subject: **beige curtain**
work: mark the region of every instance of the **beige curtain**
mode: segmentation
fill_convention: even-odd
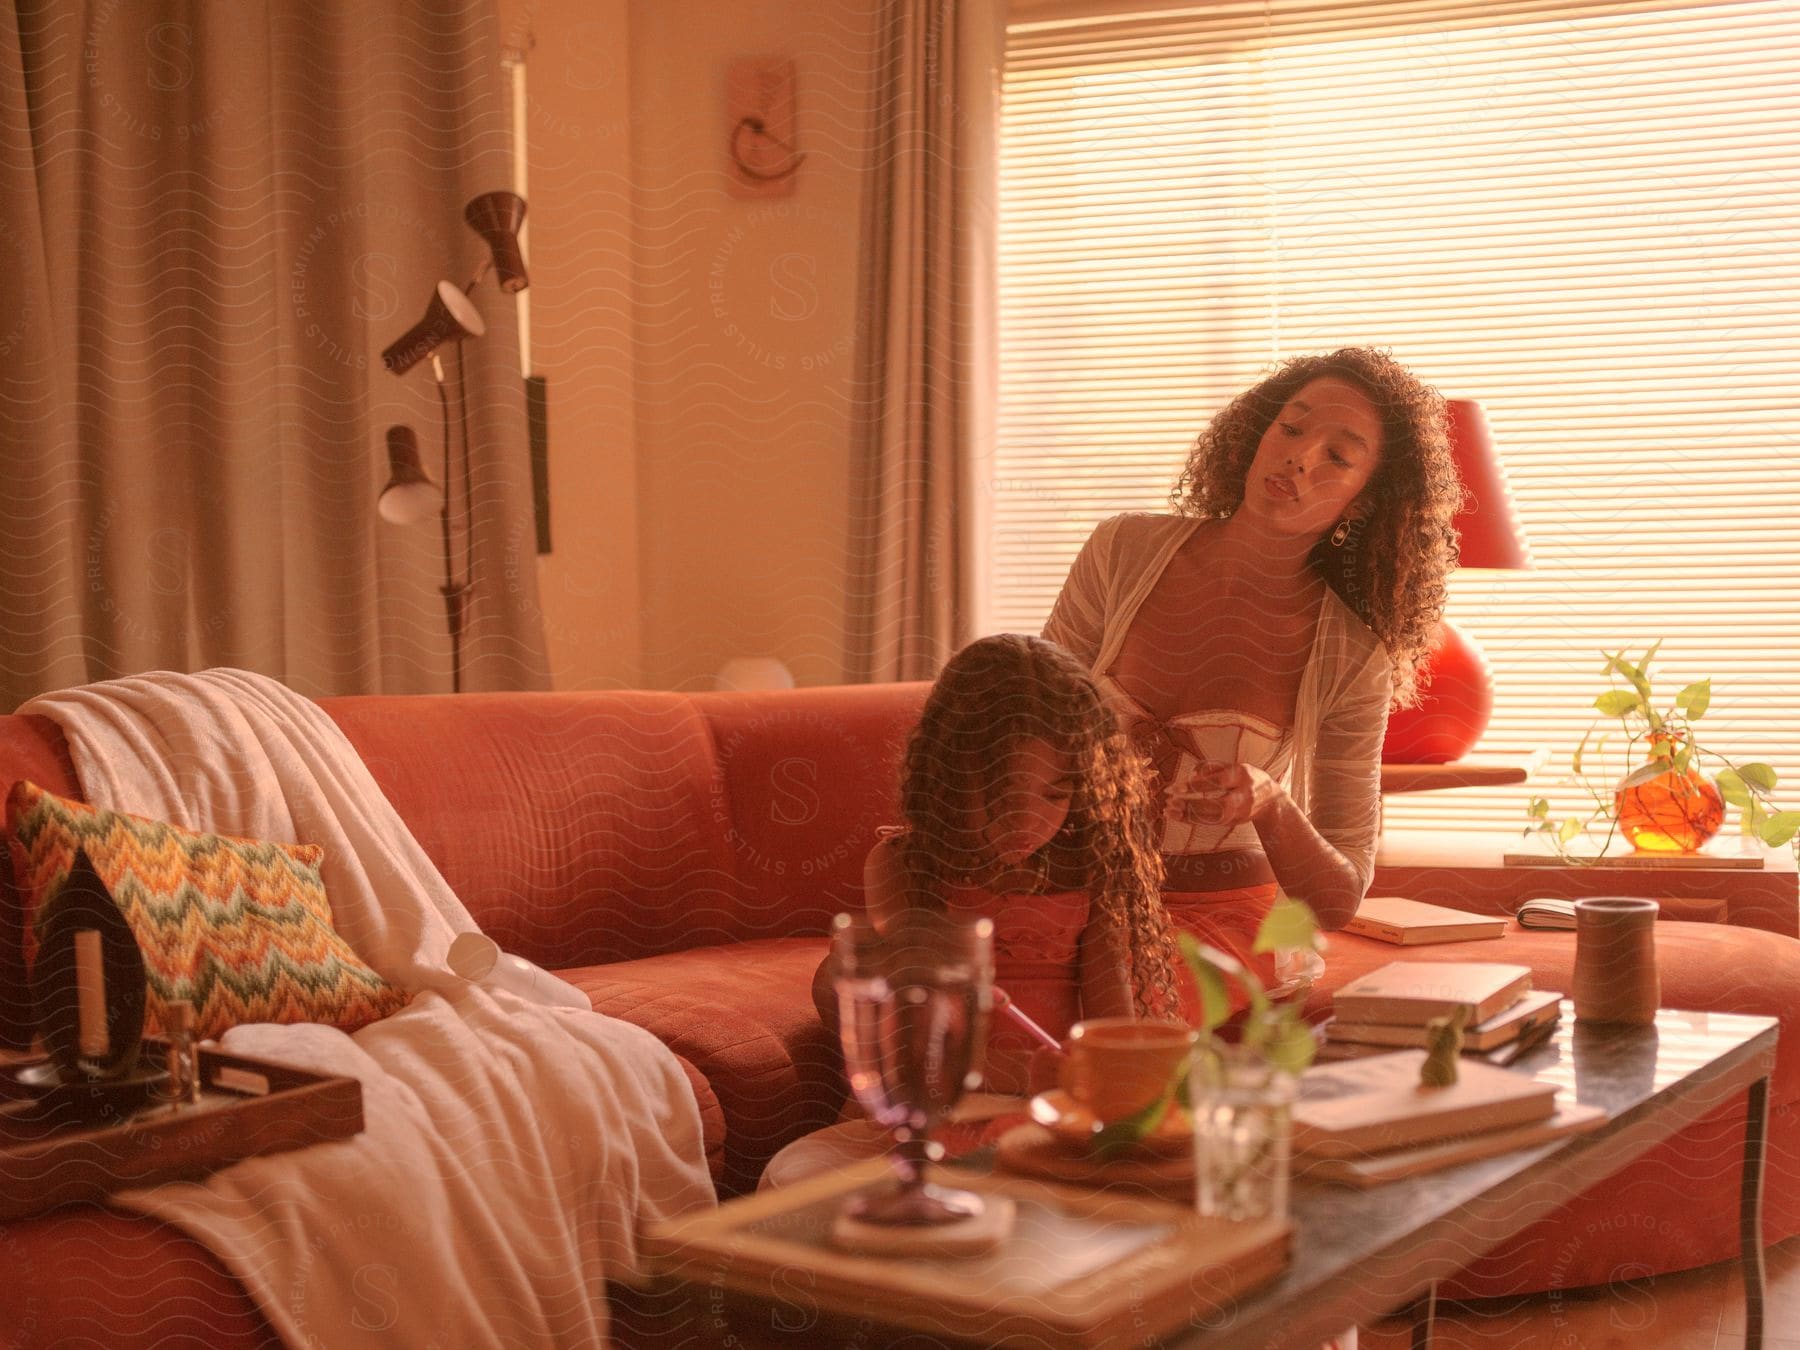
[[[433,478],[439,477],[439,404],[428,365],[396,379],[378,354],[420,317],[437,280],[468,281],[486,253],[460,213],[475,192],[510,186],[511,162],[493,0],[131,3],[27,0],[0,25],[0,711],[42,690],[149,669],[235,665],[274,675],[306,695],[450,687],[437,520],[402,528],[377,520],[388,425],[412,425]],[[488,335],[466,347],[475,508],[473,613],[465,654],[465,688],[538,686],[545,682],[514,305],[488,282],[473,294]]]
[[[993,310],[998,73],[1003,44],[1003,8],[993,0],[886,0],[879,26],[861,301],[869,339],[863,348],[856,393],[847,674],[855,682],[930,678],[957,647],[984,627],[978,605],[994,416],[995,358]]]

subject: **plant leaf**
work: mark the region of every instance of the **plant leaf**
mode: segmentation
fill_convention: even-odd
[[[1310,1027],[1296,1016],[1284,1016],[1277,1019],[1264,1050],[1264,1055],[1271,1065],[1286,1072],[1300,1074],[1311,1064],[1317,1052],[1318,1042]]]
[[[1200,1003],[1200,1030],[1209,1034],[1231,1014],[1227,976],[1255,982],[1255,978],[1231,954],[1199,942],[1190,933],[1177,934],[1180,950],[1194,978]]]
[[[1676,706],[1684,712],[1690,720],[1697,720],[1703,716],[1710,704],[1710,678],[1687,685],[1676,697]]]
[[[1147,1137],[1159,1127],[1173,1102],[1173,1091],[1165,1091],[1159,1098],[1137,1112],[1107,1124],[1093,1136],[1090,1142],[1090,1150],[1099,1157],[1106,1158]]]
[[[1257,954],[1287,950],[1314,950],[1318,945],[1319,928],[1313,912],[1303,901],[1281,894],[1263,920],[1254,939],[1252,951]]]
[[[1608,673],[1615,672],[1627,679],[1632,685],[1643,703],[1648,704],[1651,696],[1650,685],[1642,669],[1626,661],[1621,653],[1608,657]],[[1651,647],[1650,654],[1654,655],[1655,647]]]
[[[1749,807],[1752,802],[1751,794],[1744,781],[1735,770],[1727,768],[1719,771],[1715,776],[1715,783],[1724,799],[1730,804],[1745,808]]]
[[[1760,762],[1752,762],[1738,766],[1738,772],[1743,781],[1765,792],[1772,790],[1777,782],[1777,773],[1770,765]]]
[[[1596,697],[1593,706],[1605,715],[1620,717],[1643,706],[1642,696],[1626,690],[1610,690]]]
[[[1625,791],[1639,786],[1662,776],[1669,771],[1669,766],[1663,759],[1654,759],[1629,773],[1618,785],[1618,791]]]
[[[1529,800],[1527,808],[1527,814],[1530,819],[1542,820],[1547,818],[1549,807],[1548,799],[1541,797],[1535,797]]]
[[[1580,833],[1582,826],[1580,821],[1573,817],[1564,821],[1558,831],[1558,837],[1561,843],[1566,844]]]
[[[1778,847],[1789,842],[1800,830],[1800,811],[1786,810],[1774,813],[1762,821],[1757,832],[1763,843],[1771,847]]]
[[[1646,678],[1649,664],[1659,650],[1665,639],[1659,638],[1646,650],[1639,663],[1638,668],[1638,673]],[[1647,699],[1648,693],[1646,689],[1645,694]]]
[[[1584,732],[1581,739],[1573,753],[1571,763],[1573,773],[1578,776],[1582,774],[1582,760],[1589,739],[1593,731],[1592,724]]]

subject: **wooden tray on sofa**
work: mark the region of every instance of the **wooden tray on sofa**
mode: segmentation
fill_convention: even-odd
[[[158,1100],[105,1120],[81,1119],[33,1099],[14,1078],[15,1070],[46,1062],[43,1056],[7,1057],[0,1078],[0,1220],[15,1219],[63,1204],[100,1200],[113,1191],[168,1181],[197,1179],[241,1159],[353,1136],[364,1129],[361,1086],[356,1078],[322,1075],[279,1064],[202,1049],[200,1054],[202,1090],[199,1102],[177,1106]],[[167,1051],[162,1041],[146,1040],[144,1059],[159,1064]]]

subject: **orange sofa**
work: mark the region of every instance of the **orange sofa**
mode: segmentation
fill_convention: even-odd
[[[632,692],[354,697],[323,702],[451,886],[500,946],[557,971],[603,1012],[647,1027],[681,1057],[700,1102],[712,1170],[722,1196],[751,1190],[766,1160],[788,1142],[837,1118],[846,1094],[838,1054],[814,1015],[808,989],[832,914],[859,904],[861,859],[893,812],[899,757],[925,694],[922,684],[742,694]],[[263,1344],[269,1329],[213,1255],[172,1228],[85,1205],[0,1226],[0,1343],[26,1347],[84,1340],[113,1347]],[[1742,1104],[1707,1119],[1470,1267],[1455,1292],[1488,1294],[1562,1288],[1708,1263],[1735,1253],[1737,1152],[1742,1140]],[[1658,927],[1666,1002],[1675,1006],[1799,1015],[1800,940],[1724,923],[1667,922]],[[1786,1025],[1772,1091],[1766,1234],[1772,1241],[1800,1231],[1800,1045]],[[65,795],[81,795],[57,728],[40,717],[0,716],[0,792],[22,777]],[[20,949],[23,916],[5,850],[0,850],[0,1046],[25,1048],[32,1024]],[[1480,954],[1532,965],[1540,988],[1567,989],[1574,943],[1570,934],[1512,933]],[[1320,996],[1397,949],[1339,934]],[[615,1326],[622,1342],[648,1339],[646,1301],[615,1293]]]

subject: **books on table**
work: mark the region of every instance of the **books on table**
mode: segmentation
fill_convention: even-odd
[[[1419,1079],[1425,1051],[1404,1051],[1314,1066],[1302,1076],[1297,1097],[1291,1109],[1293,1151],[1300,1156],[1325,1159],[1357,1158],[1437,1141],[1517,1127],[1552,1117],[1556,1110],[1556,1085],[1475,1061],[1460,1062],[1456,1083],[1443,1087],[1422,1087]]]
[[[1468,1010],[1467,1025],[1481,1024],[1510,1006],[1530,988],[1531,972],[1527,966],[1496,962],[1470,962],[1396,961],[1353,979],[1337,991],[1332,1004],[1337,1018],[1348,1023],[1379,1023],[1421,1026],[1435,1018],[1451,1015],[1459,1008]]]
[[[1573,900],[1544,897],[1526,900],[1514,914],[1521,927],[1536,929],[1571,930],[1577,925]]]
[[[1554,991],[1532,991],[1524,994],[1508,1007],[1484,1021],[1465,1028],[1463,1035],[1463,1050],[1472,1052],[1489,1050],[1516,1040],[1559,1018],[1562,995]],[[1429,1046],[1430,1032],[1428,1022],[1397,1023],[1351,1020],[1340,1012],[1327,1027],[1330,1039],[1376,1045],[1425,1048]]]
[[[1471,914],[1446,907],[1393,896],[1369,896],[1363,900],[1356,914],[1345,926],[1344,931],[1400,945],[1418,945],[1497,938],[1505,934],[1505,918]]]
[[[1302,1157],[1298,1174],[1308,1179],[1336,1182],[1365,1188],[1538,1144],[1570,1134],[1586,1132],[1606,1123],[1606,1111],[1592,1105],[1575,1104],[1559,1106],[1550,1116],[1520,1125],[1479,1133],[1458,1135],[1378,1154],[1341,1158]]]

